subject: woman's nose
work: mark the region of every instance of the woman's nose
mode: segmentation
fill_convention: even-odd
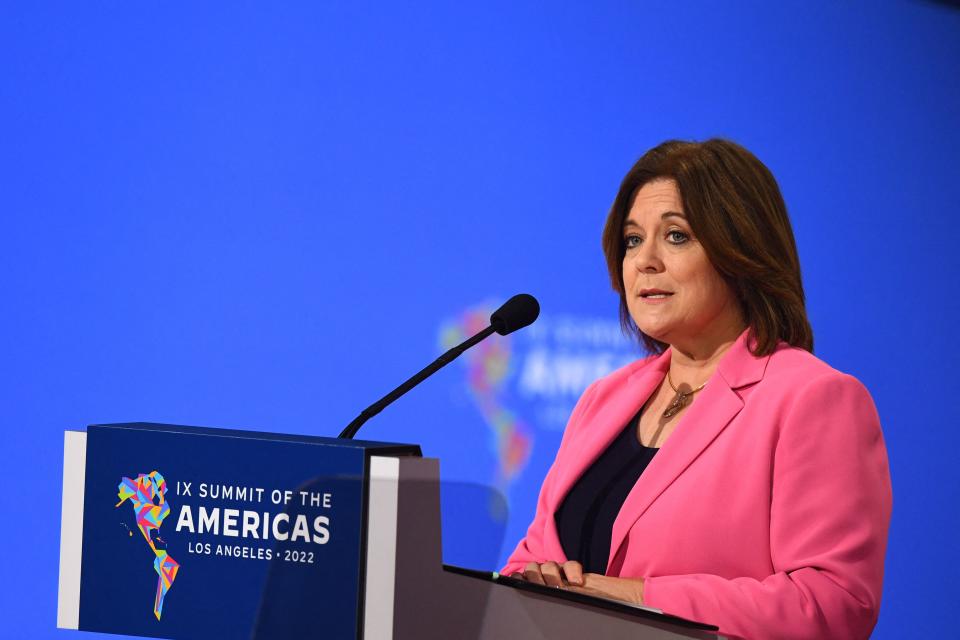
[[[655,273],[663,271],[663,263],[659,255],[659,251],[655,242],[648,242],[643,244],[635,250],[633,258],[634,267],[638,272]]]

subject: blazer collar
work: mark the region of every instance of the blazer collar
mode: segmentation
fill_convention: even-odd
[[[752,354],[750,349],[756,346],[756,341],[750,334],[750,330],[746,329],[738,338],[721,360],[718,366],[717,371],[730,389],[737,389],[758,382],[763,378],[770,356],[757,357]]]
[[[762,380],[770,356],[757,358],[750,353],[749,330],[745,330],[723,357],[716,370],[697,399],[680,419],[673,433],[646,469],[627,497],[614,523],[608,566],[612,563],[634,523],[667,488],[716,438],[742,409],[743,401],[734,390]],[[670,359],[670,348],[661,357],[651,363],[659,373],[658,381],[665,375]],[[645,367],[634,376],[645,376],[647,370],[653,367]],[[620,423],[621,430],[625,423]]]
[[[586,471],[609,446],[636,414],[665,377],[670,361],[669,349],[662,354],[643,363],[616,384],[598,405],[596,411],[588,417],[589,422],[570,445],[577,453],[566,458],[565,463],[560,469],[555,489],[548,498],[551,512],[555,513],[573,486]],[[546,523],[547,530],[553,534],[546,536],[555,546],[550,550],[553,557],[566,559],[556,529],[555,519],[551,516]]]

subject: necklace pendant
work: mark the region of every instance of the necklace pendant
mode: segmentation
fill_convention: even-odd
[[[669,405],[662,414],[663,418],[669,418],[675,415],[687,405],[692,394],[688,393],[677,392],[677,393]]]

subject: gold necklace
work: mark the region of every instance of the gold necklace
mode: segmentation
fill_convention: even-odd
[[[668,369],[667,379],[670,386],[675,393],[675,395],[668,407],[663,412],[662,417],[667,419],[675,415],[688,405],[693,395],[704,388],[707,383],[705,382],[695,389],[691,391],[685,392],[678,390],[672,381],[669,370]]]

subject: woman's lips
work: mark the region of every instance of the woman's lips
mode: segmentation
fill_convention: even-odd
[[[666,302],[672,297],[673,293],[660,290],[642,290],[639,297],[645,304],[661,304]]]

